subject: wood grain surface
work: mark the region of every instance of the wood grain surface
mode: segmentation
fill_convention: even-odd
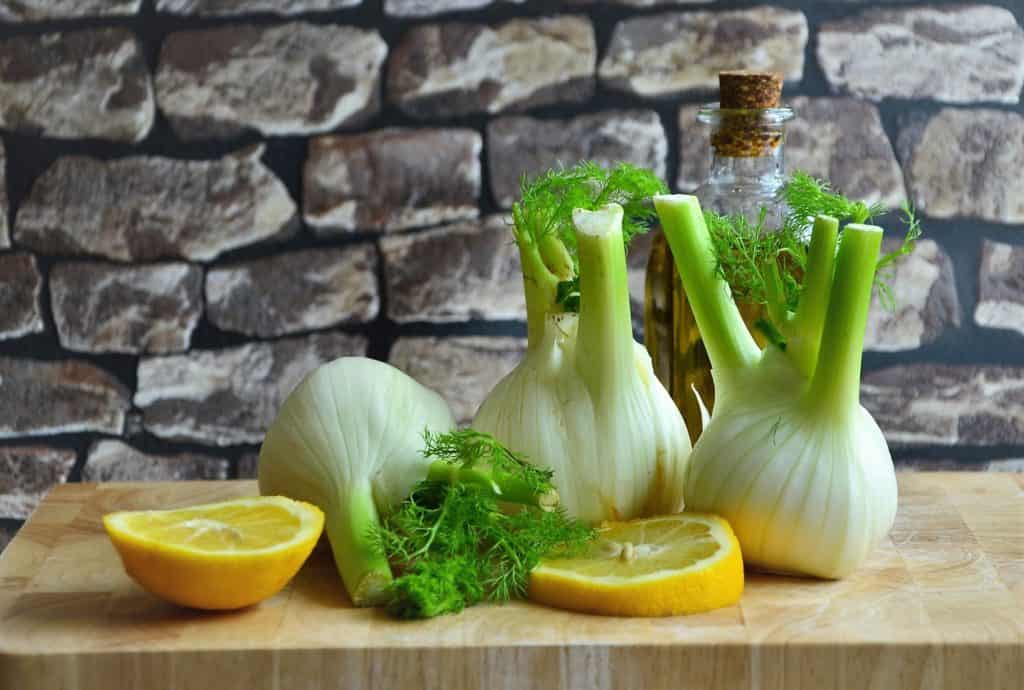
[[[557,690],[741,690],[916,690],[920,689],[1021,690],[1024,667],[1024,476],[1005,474],[901,474],[899,515],[891,535],[856,574],[839,583],[750,574],[741,605],[707,614],[666,619],[618,619],[572,614],[524,603],[476,607],[461,614],[422,622],[393,622],[377,611],[351,608],[323,544],[281,595],[241,612],[213,614],[180,609],[149,596],[128,578],[101,526],[101,515],[114,510],[177,507],[255,493],[254,482],[197,482],[60,486],[51,493],[0,558],[0,690],[417,690]]]

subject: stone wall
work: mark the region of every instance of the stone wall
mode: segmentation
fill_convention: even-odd
[[[693,123],[696,105],[708,99],[720,68],[772,68],[786,74],[786,99],[800,112],[789,136],[789,165],[827,176],[849,194],[895,206],[909,198],[924,214],[927,238],[892,278],[899,309],[872,311],[863,392],[904,467],[1020,470],[1024,456],[1024,44],[1024,6],[1015,0],[981,4],[942,2],[781,2],[779,7],[740,1],[629,0],[0,0],[0,289],[0,546],[46,491],[59,481],[252,477],[261,435],[288,391],[310,368],[342,354],[366,354],[392,362],[445,394],[463,421],[524,349],[523,305],[517,259],[502,215],[514,198],[519,174],[583,157],[637,162],[654,168],[681,191],[694,188],[707,165],[705,134]],[[632,284],[640,305],[645,243],[631,254]]]

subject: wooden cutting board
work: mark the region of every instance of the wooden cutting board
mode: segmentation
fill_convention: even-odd
[[[100,515],[113,510],[177,507],[255,493],[254,482],[204,482],[149,484],[65,485],[52,491],[0,559],[0,690],[322,690],[444,690],[477,689],[790,690],[914,689],[1020,690],[1024,667],[1024,476],[1001,474],[905,474],[900,477],[900,512],[891,535],[856,574],[839,583],[751,574],[741,605],[707,614],[667,619],[616,619],[572,614],[523,603],[480,607],[426,622],[395,622],[375,610],[351,609],[326,549],[320,547],[289,587],[274,599],[242,612],[213,614],[184,610],[156,600],[136,586],[125,574],[101,526]]]

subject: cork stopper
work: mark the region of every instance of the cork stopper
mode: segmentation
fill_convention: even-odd
[[[711,138],[712,146],[719,155],[731,157],[758,157],[772,153],[782,142],[781,129],[765,127],[760,121],[757,111],[779,107],[783,81],[782,75],[774,72],[758,72],[741,70],[719,72],[720,95],[719,102],[720,123]]]
[[[782,74],[775,72],[758,72],[743,70],[731,70],[719,72],[720,107],[724,109],[758,109],[779,107],[783,82]]]

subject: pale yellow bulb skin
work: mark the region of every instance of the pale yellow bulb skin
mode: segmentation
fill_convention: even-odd
[[[897,505],[897,484],[891,456],[881,430],[865,408],[858,406],[852,415],[841,417],[805,398],[801,390],[793,391],[792,381],[797,374],[781,356],[716,403],[713,418],[694,447],[686,491],[688,509],[719,514],[730,522],[739,540],[746,563],[764,570],[837,579],[854,572],[888,533],[894,521]]]
[[[580,370],[591,365],[580,357],[577,345],[577,316],[569,314],[549,316],[542,341],[530,349],[515,370],[502,380],[483,403],[472,424],[475,429],[490,434],[537,465],[554,470],[554,481],[563,505],[571,515],[591,523],[679,512],[684,508],[684,484],[691,447],[685,424],[666,390],[654,375],[649,356],[640,343],[635,343],[633,369],[627,372],[610,372],[602,379],[603,393],[599,396],[589,389]]]
[[[266,436],[260,453],[259,478],[261,493],[278,493],[319,505],[332,504],[347,488],[364,482],[370,485],[379,508],[386,511],[405,499],[413,485],[425,477],[429,461],[422,455],[424,430],[444,432],[455,428],[455,421],[445,400],[389,364],[362,357],[343,357],[322,366],[310,373],[289,395]]]

